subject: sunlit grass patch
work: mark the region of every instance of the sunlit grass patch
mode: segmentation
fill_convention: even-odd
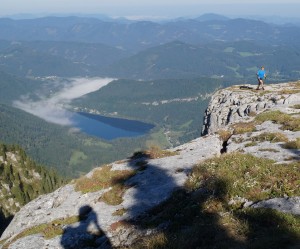
[[[136,172],[133,170],[111,170],[112,166],[106,165],[94,171],[92,176],[91,177],[87,177],[85,176],[78,179],[75,183],[75,190],[77,191],[81,191],[82,193],[95,192],[105,188],[112,187],[119,184],[123,185],[125,181],[135,175]]]
[[[268,141],[272,143],[283,142],[287,142],[288,140],[288,138],[284,134],[277,132],[276,133],[264,132],[259,135],[251,137],[251,140],[254,141],[261,142]]]
[[[298,164],[282,165],[274,165],[273,161],[268,159],[258,158],[248,154],[234,153],[223,155],[219,158],[211,159],[206,161],[194,168],[190,178],[187,183],[187,187],[192,190],[201,187],[212,193],[218,190],[222,191],[222,198],[229,200],[236,196],[240,196],[250,200],[255,201],[274,197],[291,196],[299,195],[300,193],[299,185],[300,173]],[[220,189],[220,185],[221,181],[224,186]]]
[[[123,196],[126,191],[129,187],[124,185],[125,184],[116,184],[108,191],[103,194],[99,199],[99,201],[102,201],[109,205],[118,205],[122,203],[123,201]]]
[[[283,113],[277,110],[277,111],[264,112],[260,114],[255,117],[255,121],[259,124],[260,124],[266,121],[272,121],[278,124],[279,124],[283,125],[280,127],[280,129],[285,130],[296,131],[300,131],[300,118],[296,117],[294,117],[285,113]]]
[[[151,146],[150,149],[149,149],[145,151],[135,152],[131,159],[145,158],[154,159],[160,158],[169,157],[177,155],[179,155],[179,152],[177,151],[162,150],[160,147],[156,146]]]
[[[226,141],[231,137],[232,133],[231,131],[222,129],[220,130],[218,130],[217,133],[220,137],[222,141]]]
[[[65,218],[57,219],[49,223],[46,223],[42,224],[32,227],[26,229],[17,235],[11,240],[7,240],[7,243],[4,243],[2,249],[8,249],[10,244],[11,244],[20,239],[24,237],[36,234],[42,234],[42,236],[46,239],[50,239],[63,234],[64,230],[63,226],[73,224],[80,221],[80,220],[79,216],[72,216]]]
[[[247,143],[244,145],[246,147],[250,147],[255,146],[259,143],[255,142],[251,142]]]
[[[254,132],[256,130],[255,125],[255,123],[253,122],[239,122],[241,123],[237,123],[233,125],[232,126],[233,130],[234,129],[233,133],[234,135],[239,134],[243,134],[249,132]]]

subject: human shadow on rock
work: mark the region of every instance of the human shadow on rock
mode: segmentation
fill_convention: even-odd
[[[108,249],[112,248],[110,241],[102,230],[98,222],[97,215],[93,209],[88,205],[84,205],[79,210],[79,220],[80,222],[78,226],[69,226],[65,228],[61,240],[61,244],[64,249],[72,249],[97,248],[101,247],[103,249]]]

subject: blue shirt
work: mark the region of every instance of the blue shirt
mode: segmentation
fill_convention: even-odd
[[[265,75],[265,70],[259,70],[257,73],[258,78],[260,79],[264,79]]]

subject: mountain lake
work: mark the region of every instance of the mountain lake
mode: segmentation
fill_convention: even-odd
[[[107,140],[111,140],[122,137],[135,137],[147,134],[154,126],[154,125],[146,123],[140,121],[117,118],[107,117],[100,115],[93,114],[81,112],[77,112],[72,115],[71,120],[74,127],[80,129],[81,132]]]

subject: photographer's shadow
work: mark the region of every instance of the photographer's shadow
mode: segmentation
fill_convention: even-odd
[[[69,226],[65,228],[61,240],[61,244],[64,249],[73,249],[94,248],[99,248],[99,247],[107,249],[112,248],[110,241],[100,227],[97,219],[97,215],[93,209],[88,205],[84,205],[79,210],[79,217],[80,223],[77,227]]]

